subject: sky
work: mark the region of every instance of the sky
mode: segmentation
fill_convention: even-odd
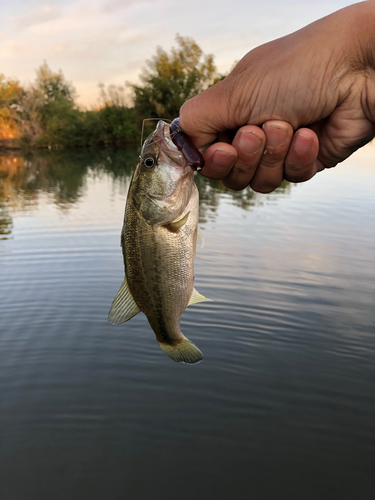
[[[187,1],[163,0],[59,0],[52,2],[40,2],[33,0],[0,0],[0,15],[2,28],[0,32],[0,73],[18,80],[25,86],[35,80],[35,71],[45,60],[53,71],[62,70],[66,79],[73,84],[77,92],[77,103],[89,109],[97,105],[99,97],[99,84],[124,86],[126,82],[137,83],[147,60],[155,54],[158,45],[168,52],[175,43],[176,34],[192,37],[206,54],[213,54],[218,71],[224,74],[251,49],[266,42],[297,30],[313,21],[355,2],[340,0],[332,0],[309,2],[294,0],[191,0]]]

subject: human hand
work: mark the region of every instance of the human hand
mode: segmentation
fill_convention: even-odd
[[[262,128],[252,125],[246,125],[238,130],[231,144],[227,142],[219,142],[210,147],[204,152],[205,162],[204,171],[200,172],[206,177],[212,179],[221,179],[226,187],[235,190],[245,189],[249,184],[254,191],[268,193],[279,187],[284,179],[294,182],[303,182],[314,176],[318,168],[317,159],[319,144],[316,134],[311,129],[300,129],[293,133],[293,128],[289,123],[278,120],[271,120],[264,123]],[[226,138],[219,134],[219,141]]]
[[[372,28],[375,18],[375,2],[364,2],[339,11],[297,32],[262,46],[248,53],[224,80],[184,104],[180,112],[180,125],[199,147],[219,139],[204,152],[206,164],[202,173],[207,177],[223,179],[224,184],[233,189],[241,189],[250,184],[255,191],[269,192],[279,186],[284,178],[296,182],[307,180],[320,170],[334,166],[374,137],[375,84],[374,77]]]

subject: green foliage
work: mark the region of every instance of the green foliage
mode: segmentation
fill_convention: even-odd
[[[121,86],[99,84],[101,105],[97,110],[81,111],[74,102],[75,89],[65,78],[61,70],[53,72],[45,61],[36,71],[36,79],[33,85],[24,89],[15,80],[8,80],[0,74],[0,139],[18,138],[20,145],[25,148],[77,148],[91,146],[106,146],[122,143],[136,142],[140,139],[142,119],[162,117],[172,119],[176,117],[183,102],[224,77],[217,74],[212,55],[205,55],[193,39],[176,35],[177,47],[172,48],[169,54],[159,47],[141,76],[142,85],[131,85],[134,92],[134,106],[126,95],[125,88]]]
[[[47,146],[68,148],[72,148],[92,146],[103,146],[123,142],[133,142],[139,138],[139,131],[135,124],[134,110],[120,106],[107,106],[95,111],[82,111],[75,107],[71,102],[61,98],[49,103],[44,117],[45,129],[45,134],[38,142],[39,146]]]
[[[37,71],[37,78],[36,87],[44,102],[41,108],[41,121],[44,133],[36,140],[36,144],[41,147],[66,148],[77,148],[91,146],[104,146],[119,142],[131,142],[139,137],[139,131],[135,124],[134,110],[125,106],[120,89],[110,85],[107,92],[102,84],[101,96],[104,103],[102,107],[97,110],[85,111],[80,110],[73,102],[74,89],[65,79],[61,71],[57,73],[53,73],[45,62]]]
[[[217,74],[212,55],[204,56],[201,49],[192,38],[177,35],[176,40],[178,44],[177,48],[172,47],[170,55],[159,46],[155,56],[147,63],[147,67],[141,77],[142,85],[131,85],[134,92],[134,101],[136,110],[141,118],[152,118],[163,117],[172,119],[178,116],[180,107],[185,101],[213,84]]]
[[[51,70],[45,61],[36,71],[37,76],[34,91],[38,93],[40,98],[40,106],[41,122],[43,130],[42,136],[36,139],[36,143],[41,146],[60,146],[71,145],[73,147],[85,146],[85,138],[82,134],[82,120],[81,113],[74,103],[73,97],[75,92],[71,84],[66,81],[61,71],[56,73]]]
[[[42,119],[44,135],[36,141],[38,145],[53,146],[62,146],[71,144],[74,147],[83,146],[84,137],[82,135],[82,125],[81,112],[74,106],[73,102],[60,95],[59,95],[45,105],[42,111],[43,117]]]
[[[136,125],[136,117],[134,109],[119,105],[109,105],[107,104],[99,110],[98,115],[100,126],[104,133],[104,140],[109,143],[112,137],[117,141],[122,140],[133,141],[138,139],[139,135],[139,130]]]

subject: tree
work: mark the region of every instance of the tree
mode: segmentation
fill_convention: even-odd
[[[0,74],[0,138],[11,138],[18,137],[20,134],[19,120],[16,108],[22,98],[24,91],[18,81],[9,79],[7,80],[4,75]]]
[[[147,62],[147,66],[140,77],[142,85],[130,85],[134,92],[134,105],[141,118],[156,118],[160,117],[172,119],[178,116],[181,105],[188,99],[212,85],[217,77],[213,55],[204,55],[202,50],[192,38],[179,36],[177,33],[176,38],[178,48],[172,47],[170,55],[159,46],[155,56]]]
[[[81,133],[82,113],[79,111],[74,102],[75,90],[71,83],[67,82],[61,70],[57,72],[53,72],[45,61],[36,71],[37,78],[34,86],[29,92],[32,101],[36,103],[36,106],[41,118],[40,123],[43,130],[43,134],[30,134],[38,136],[38,142],[41,144],[57,146],[66,145],[79,146],[83,140]]]
[[[101,108],[104,104],[104,106],[119,107],[128,107],[131,103],[129,97],[125,91],[125,87],[120,85],[110,84],[106,88],[104,83],[99,83],[98,86],[100,89],[100,96],[99,100]]]
[[[75,90],[71,83],[67,82],[61,70],[56,73],[50,69],[46,61],[36,70],[37,77],[36,82],[36,88],[43,94],[46,104],[57,99],[64,99],[73,102],[74,100]]]

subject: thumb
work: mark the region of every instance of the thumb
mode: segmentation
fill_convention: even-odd
[[[226,91],[226,86],[223,81],[218,83],[192,98],[184,103],[180,110],[179,120],[182,129],[192,140],[197,147],[200,148],[213,142],[217,139],[218,133],[233,128],[233,124],[229,124],[229,97],[230,93]]]

